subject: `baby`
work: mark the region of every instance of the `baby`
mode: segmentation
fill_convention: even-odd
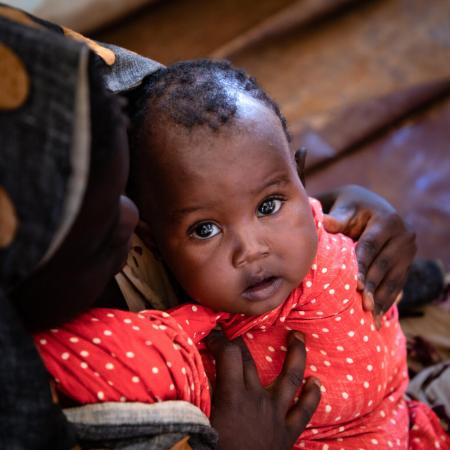
[[[209,414],[209,392],[204,367],[209,379],[214,380],[214,363],[200,341],[218,324],[232,340],[241,335],[254,357],[262,384],[269,386],[281,371],[289,330],[299,330],[305,337],[307,356],[305,375],[320,378],[322,399],[306,431],[300,436],[294,448],[322,449],[416,449],[449,448],[450,443],[435,416],[425,405],[403,399],[408,381],[405,344],[395,307],[384,316],[381,330],[376,329],[371,313],[364,313],[356,286],[357,267],[353,241],[341,235],[330,235],[323,229],[321,205],[309,199],[299,178],[284,119],[277,106],[250,77],[226,63],[202,60],[176,64],[149,77],[147,93],[133,119],[132,144],[132,194],[140,208],[142,220],[139,230],[140,237],[164,263],[179,286],[184,304],[167,312],[145,311],[138,314],[104,309],[93,310],[55,332],[37,334],[37,345],[51,374],[59,380],[59,390],[80,402],[113,401],[152,401],[187,398]],[[154,340],[166,342],[163,353],[152,349]],[[202,365],[196,347],[202,352]]]

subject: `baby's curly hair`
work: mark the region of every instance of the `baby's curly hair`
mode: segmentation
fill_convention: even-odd
[[[131,125],[129,130],[130,152],[130,169],[134,174],[128,181],[127,192],[141,208],[142,174],[144,170],[145,152],[148,136],[152,134],[154,127],[169,126],[173,124],[183,127],[188,133],[197,127],[207,127],[214,132],[218,132],[236,116],[238,109],[237,94],[241,92],[261,102],[276,114],[280,121],[288,142],[290,142],[286,121],[278,106],[262,89],[255,80],[244,71],[233,67],[228,61],[218,60],[201,59],[180,62],[158,70],[144,78],[143,82],[128,94],[129,114]]]
[[[141,132],[144,127],[165,120],[182,126],[188,130],[198,127],[207,126],[213,131],[217,131],[234,117],[237,111],[236,91],[244,93],[253,98],[260,101],[274,112],[279,118],[288,140],[290,140],[285,119],[276,103],[263,91],[254,78],[250,77],[245,71],[235,68],[228,61],[218,60],[201,59],[180,62],[158,70],[145,78],[140,86],[129,94],[130,116],[132,126],[130,133],[132,146],[139,145]]]

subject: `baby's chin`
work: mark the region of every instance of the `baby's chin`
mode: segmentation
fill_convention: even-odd
[[[284,289],[272,297],[261,301],[251,301],[241,297],[238,301],[230,302],[230,304],[219,310],[216,306],[211,308],[218,312],[225,312],[233,314],[241,314],[247,316],[259,316],[270,312],[282,306],[286,299],[290,295],[291,290]]]
[[[250,305],[250,306],[247,313],[243,312],[240,312],[248,316],[257,316],[269,313],[269,312],[273,311],[282,306],[286,298],[287,297],[283,297],[282,299],[270,302],[270,304],[252,305]]]

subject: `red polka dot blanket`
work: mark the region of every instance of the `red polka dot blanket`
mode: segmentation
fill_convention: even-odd
[[[406,400],[404,396],[408,381],[405,340],[400,328],[395,306],[384,316],[381,329],[377,331],[371,314],[363,311],[361,298],[356,289],[356,262],[353,242],[344,236],[327,234],[322,228],[320,204],[312,201],[319,238],[319,248],[311,269],[301,284],[282,305],[265,315],[248,317],[238,314],[218,313],[200,305],[183,305],[167,312],[155,311],[136,313],[106,309],[94,309],[61,328],[37,334],[35,340],[44,361],[61,392],[82,404],[103,401],[129,401],[152,402],[167,400],[186,400],[199,407],[208,415],[210,411],[210,396],[208,378],[214,380],[214,363],[200,341],[219,324],[231,340],[241,335],[255,359],[262,384],[269,386],[280,372],[285,357],[287,333],[293,329],[305,334],[307,355],[306,376],[314,375],[322,381],[322,397],[319,406],[307,428],[295,444],[294,449],[329,450],[354,449],[401,449],[426,450],[438,448],[450,449],[450,441],[433,412],[423,404]]]

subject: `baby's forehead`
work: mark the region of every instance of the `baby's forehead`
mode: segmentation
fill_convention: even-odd
[[[190,129],[178,124],[168,122],[163,120],[153,126],[150,142],[148,142],[146,151],[150,154],[153,162],[165,162],[169,164],[173,164],[178,160],[196,160],[201,156],[205,157],[209,156],[203,151],[205,144],[209,144],[211,154],[223,145],[226,145],[226,138],[232,133],[237,133],[238,129],[229,124],[218,130],[212,130],[206,126],[201,126]]]
[[[144,203],[139,204],[143,219],[149,222],[156,221],[160,224],[181,223],[180,217],[188,217],[187,210],[216,208],[224,212],[233,204],[241,204],[247,199],[256,199],[266,189],[269,181],[273,185],[283,186],[292,181],[295,170],[284,134],[274,137],[271,143],[269,135],[257,132],[251,135],[246,129],[229,127],[226,132],[216,132],[206,129],[198,129],[194,132],[177,132],[176,127],[170,131],[166,128],[157,145],[153,150],[152,169],[140,172],[145,178],[140,188]],[[183,215],[176,215],[175,211],[184,211]]]
[[[195,126],[190,128],[170,120],[162,113],[154,120],[148,119],[149,130],[147,134],[148,138],[141,149],[146,155],[142,160],[141,165],[147,166],[149,170],[139,170],[139,173],[148,179],[144,183],[148,185],[149,177],[152,185],[163,185],[175,177],[193,177],[204,178],[213,166],[217,170],[229,173],[240,168],[244,164],[250,168],[257,164],[261,164],[266,158],[272,158],[274,153],[283,154],[285,158],[290,151],[286,135],[278,116],[270,109],[260,101],[245,95],[241,95],[236,100],[238,108],[235,115],[219,127],[213,130],[208,124]]]
[[[275,142],[269,149],[265,147],[257,145],[259,134],[258,130],[241,128],[237,123],[228,123],[219,130],[211,130],[206,127],[200,127],[193,130],[186,130],[177,126],[162,128],[151,146],[151,163],[155,165],[183,175],[190,173],[207,172],[212,163],[215,167],[220,166],[228,172],[233,171],[245,162],[247,164],[257,164],[271,157],[273,153],[285,153],[286,149],[284,145],[279,145]]]
[[[176,122],[172,118],[173,111],[158,110],[148,118],[147,125],[151,130],[149,134],[152,138],[153,150],[157,151],[164,158],[164,154],[160,153],[161,147],[165,149],[169,146],[178,151],[195,150],[199,142],[211,142],[211,148],[218,148],[222,145],[226,145],[227,140],[231,137],[239,135],[254,135],[268,132],[279,137],[283,144],[287,143],[287,137],[279,117],[276,113],[261,101],[238,91],[234,92],[236,106],[236,110],[232,117],[227,117],[226,121],[217,126],[212,127],[210,121],[190,127]]]

